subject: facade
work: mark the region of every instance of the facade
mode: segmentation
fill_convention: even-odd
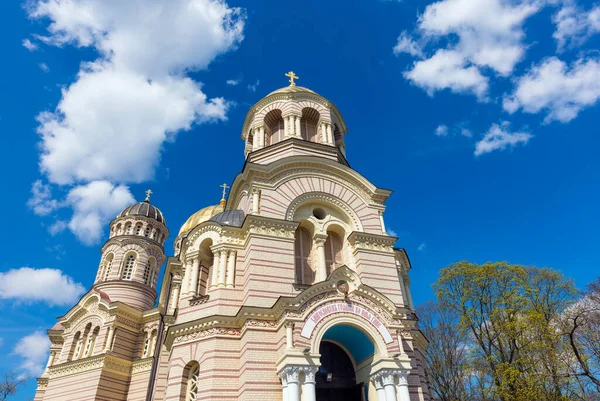
[[[204,208],[192,215],[176,235],[174,255],[166,259],[163,243],[169,232],[162,212],[147,200],[126,208],[110,224],[110,236],[104,245],[94,285],[48,333],[52,343],[47,368],[38,383],[35,401],[77,400],[178,401],[208,400],[239,401],[273,400],[294,401],[431,401],[423,354],[427,341],[417,327],[409,286],[410,261],[403,249],[394,248],[395,238],[386,234],[383,215],[391,191],[377,187],[348,166],[344,141],[347,130],[341,114],[331,102],[311,90],[294,85],[292,72],[290,86],[274,91],[250,108],[242,130],[246,156],[243,171],[233,180],[227,202]],[[166,260],[161,288],[156,288],[157,278]]]

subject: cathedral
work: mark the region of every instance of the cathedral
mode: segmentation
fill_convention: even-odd
[[[385,203],[392,191],[377,187],[348,165],[345,143],[346,125],[336,105],[315,92],[295,84],[297,77],[289,72],[290,85],[270,93],[251,107],[242,127],[245,163],[229,187],[224,184],[221,202],[194,212],[175,235],[173,257],[165,254],[164,243],[170,232],[164,215],[150,200],[150,190],[145,200],[127,207],[110,223],[108,239],[103,246],[93,287],[47,332],[51,343],[49,360],[36,388],[35,401],[82,400],[130,401],[183,401],[206,400],[234,401],[432,401],[423,354],[428,342],[418,327],[409,287],[410,262],[404,249],[393,247],[397,239],[387,234],[384,223]]]

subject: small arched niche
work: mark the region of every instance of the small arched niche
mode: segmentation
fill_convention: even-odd
[[[300,123],[301,136],[304,140],[312,142],[318,142],[318,131],[317,129],[320,116],[319,112],[313,108],[309,107],[302,108],[302,113]]]
[[[199,250],[199,255],[200,259],[199,264],[199,273],[197,286],[196,290],[198,295],[206,295],[208,291],[210,280],[213,274],[216,274],[216,270],[214,264],[214,255],[211,249],[214,241],[210,238],[206,238],[200,243]]]
[[[265,130],[265,146],[271,145],[280,142],[284,139],[285,135],[284,128],[284,123],[281,110],[275,109],[267,113],[264,118]]]

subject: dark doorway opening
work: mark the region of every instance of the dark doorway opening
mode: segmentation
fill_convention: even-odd
[[[321,366],[315,378],[316,382],[316,401],[362,401],[362,384],[356,382],[354,367],[350,358],[346,352],[339,346],[334,343],[326,341],[322,341],[319,349]]]

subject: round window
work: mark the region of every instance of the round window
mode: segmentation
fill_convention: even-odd
[[[321,208],[316,208],[314,209],[313,210],[313,216],[320,220],[324,219],[326,216],[326,215],[325,211]]]

